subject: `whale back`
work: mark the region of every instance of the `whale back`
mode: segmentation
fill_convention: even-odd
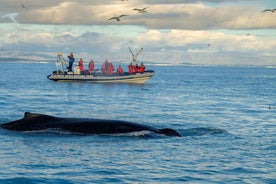
[[[29,112],[25,112],[23,118],[18,120],[3,124],[0,125],[3,128],[11,130],[24,131],[30,131],[43,129],[41,128],[46,126],[49,121],[53,121],[56,119],[55,117],[42,114],[31,113]]]
[[[165,129],[159,129],[159,131],[163,134],[167,136],[174,136],[181,137],[181,135],[176,131],[172,129],[168,128],[163,128]]]
[[[167,128],[161,129],[157,129],[147,125],[125,121],[117,120],[100,119],[84,118],[65,118],[57,117],[41,114],[25,112],[24,117],[21,119],[0,125],[0,127],[10,130],[23,131],[31,131],[51,129],[57,129],[71,132],[89,134],[104,134],[125,133],[143,131],[145,130],[168,136],[180,136],[180,134],[174,130]]]
[[[44,116],[46,115],[35,113],[25,112],[24,115],[23,119],[29,119],[31,118]]]

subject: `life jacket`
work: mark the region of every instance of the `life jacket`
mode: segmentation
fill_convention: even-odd
[[[131,63],[128,67],[128,73],[133,73],[133,65]]]
[[[82,70],[83,72],[84,68],[82,61],[79,61],[79,68],[81,72]]]
[[[137,64],[134,68],[136,73],[140,72],[139,71],[139,68]]]
[[[122,74],[123,72],[122,68],[120,66],[118,69],[117,67],[117,72],[118,74]]]
[[[113,71],[114,67],[112,63],[109,63],[108,68],[108,74],[112,75],[113,73]]]
[[[140,66],[140,71],[141,73],[144,72],[145,68],[145,66],[143,65]]]
[[[94,66],[94,62],[92,61],[90,62],[88,67],[90,71],[95,71]]]

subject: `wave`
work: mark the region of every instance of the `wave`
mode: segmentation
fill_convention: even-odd
[[[51,61],[17,61],[16,63],[30,64],[48,64],[53,62]]]
[[[13,63],[28,64],[50,64],[54,63],[54,60],[30,60],[32,59],[28,60],[29,59],[23,60],[19,60],[21,59],[15,60],[3,60],[1,57],[0,60],[0,64],[1,62],[4,63]]]
[[[183,136],[198,136],[211,135],[222,134],[229,133],[225,130],[216,128],[206,127],[197,127],[199,128],[195,128],[185,129],[179,130],[179,133]]]

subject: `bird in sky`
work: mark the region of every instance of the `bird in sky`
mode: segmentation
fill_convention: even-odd
[[[137,62],[137,58],[140,53],[142,52],[143,48],[141,48],[134,56],[134,54],[129,46],[129,51],[130,51],[133,57],[133,62]]]
[[[114,20],[120,21],[121,19],[120,18],[125,16],[129,16],[128,15],[124,15],[123,13],[123,15],[111,17],[112,18],[107,19],[107,21],[115,19]]]
[[[21,7],[22,8],[28,10],[28,8],[21,2],[20,1]]]
[[[145,10],[149,7],[146,7],[141,9],[137,8],[132,9],[136,11],[139,13],[146,13],[147,11]]]
[[[274,13],[276,10],[276,9],[266,9],[261,12],[270,12]]]
[[[18,23],[18,20],[17,22],[16,18],[18,15],[18,13],[8,13],[3,15],[2,14],[1,18],[8,18],[14,23]]]

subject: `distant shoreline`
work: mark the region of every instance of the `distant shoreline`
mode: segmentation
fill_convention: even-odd
[[[274,66],[273,64],[267,65],[224,65],[217,65],[199,64],[195,64],[187,62],[177,63],[164,63],[145,61],[140,61],[146,63],[146,65],[151,66],[169,67],[172,66],[182,66],[201,67],[242,67],[248,67],[250,68],[255,67],[272,68],[276,68],[276,63]],[[21,58],[5,57],[0,57],[0,63],[3,62],[25,63],[47,63],[52,64],[54,63],[56,59],[54,58],[36,59]],[[117,63],[128,64],[128,62],[117,61],[113,61],[113,63]],[[96,64],[100,64],[100,62],[96,62]]]

